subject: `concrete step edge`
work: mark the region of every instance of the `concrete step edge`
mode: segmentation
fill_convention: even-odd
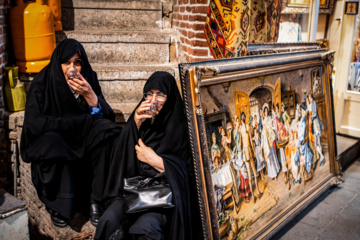
[[[119,80],[124,81],[129,81],[144,80],[148,79],[153,72],[158,71],[166,71],[173,75],[177,78],[178,76],[178,63],[170,63],[168,64],[146,65],[120,65],[98,64],[92,64],[93,70],[97,72],[98,77],[99,81],[115,81]]]
[[[79,0],[75,1],[71,0],[62,0],[62,8],[79,9],[83,8],[88,9],[108,9],[131,10],[140,10],[161,11],[162,9],[162,2],[160,1],[148,0],[129,0],[125,1],[109,0],[105,0],[101,1],[97,0]]]
[[[82,43],[141,43],[164,44],[171,44],[171,39],[170,32],[152,31],[103,31],[99,32],[99,30],[67,30],[69,31],[56,32],[56,41],[59,42],[67,38],[73,38],[77,40]]]

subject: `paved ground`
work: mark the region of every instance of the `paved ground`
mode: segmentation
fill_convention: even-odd
[[[300,214],[291,222],[276,234],[272,239],[298,239],[305,240],[310,239],[343,240],[341,239],[351,240],[360,239],[360,157],[346,169],[345,169],[343,177],[344,181],[340,186],[329,190],[321,197],[313,203]],[[342,152],[339,148],[339,153]]]

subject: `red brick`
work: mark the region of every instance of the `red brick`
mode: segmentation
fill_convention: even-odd
[[[203,39],[204,37],[204,33],[202,32],[196,32],[196,33],[192,31],[188,31],[187,37],[191,39],[192,38],[198,38]]]
[[[209,2],[208,0],[191,0],[191,3],[200,4],[207,4],[208,6]]]
[[[204,24],[206,23],[194,23],[184,22],[183,26],[182,27],[189,29],[196,30],[194,31],[199,31],[204,29]]]
[[[187,37],[188,35],[188,31],[184,30],[181,30],[180,32],[182,36],[183,36]]]
[[[198,21],[205,22],[206,20],[206,16],[196,15],[189,15],[189,16],[188,20],[191,21]]]
[[[208,47],[207,41],[191,40],[189,44],[192,46],[199,47]]]
[[[188,60],[186,61],[193,62],[200,61],[213,60],[213,58],[212,57],[204,58],[199,58],[195,56],[189,56]]]
[[[192,13],[207,13],[208,9],[208,6],[197,6],[192,9]]]
[[[176,28],[178,27],[178,21],[177,20],[173,20],[173,27]]]
[[[204,48],[205,49],[189,49],[187,52],[192,55],[199,56],[207,56],[208,54],[208,49]]]
[[[192,12],[194,7],[192,7],[188,6],[187,8],[186,6],[186,11],[188,12]]]
[[[183,16],[183,20],[187,21],[188,19],[189,21],[189,15],[187,14],[183,14],[185,15],[181,15]]]
[[[180,12],[184,13],[186,9],[185,7],[180,7]]]

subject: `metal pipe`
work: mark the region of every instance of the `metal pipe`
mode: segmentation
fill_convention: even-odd
[[[14,191],[13,193],[16,198],[17,196],[17,171],[18,173],[17,168],[18,168],[17,163],[17,141],[15,141],[17,140],[13,141],[13,162],[14,166],[13,173],[13,182],[14,180],[13,191]]]

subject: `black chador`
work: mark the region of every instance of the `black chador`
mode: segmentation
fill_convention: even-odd
[[[58,212],[62,216],[68,219],[72,218],[78,206],[89,206],[90,198],[93,203],[101,203],[104,199],[104,188],[109,167],[109,160],[108,155],[111,151],[113,140],[115,136],[119,135],[120,130],[114,122],[114,113],[103,97],[96,73],[92,70],[83,47],[80,43],[72,39],[66,39],[56,47],[49,63],[32,81],[27,97],[23,130],[21,140],[21,155],[24,162],[31,163],[32,180],[39,197],[48,209]],[[97,97],[102,110],[103,118],[96,118],[92,115],[86,102],[82,96],[75,98],[65,79],[61,65],[77,53],[81,56],[81,74],[91,86]]]
[[[155,231],[156,232],[163,231],[166,239],[191,239],[191,226],[190,222],[191,218],[191,198],[188,173],[192,171],[191,154],[189,146],[187,131],[187,123],[184,111],[182,100],[173,76],[165,72],[156,72],[149,78],[144,87],[144,93],[152,89],[156,89],[167,95],[167,99],[159,113],[154,119],[148,119],[143,122],[138,130],[134,120],[135,111],[133,112],[118,138],[114,142],[115,146],[112,158],[113,160],[106,188],[106,192],[113,198],[118,198],[106,211],[100,220],[95,237],[95,239],[107,239],[118,231],[117,229],[124,227],[125,239],[130,239],[126,235],[129,233],[135,236],[140,236],[147,232]],[[157,174],[156,170],[150,166],[138,160],[136,155],[135,146],[141,138],[145,145],[151,148],[163,159],[166,176],[172,190],[174,198],[175,208],[170,211],[162,209],[131,215],[126,215],[124,211],[122,190],[123,184],[123,178],[133,177],[141,175],[146,176],[153,176]],[[193,205],[197,206],[197,201],[193,201]],[[153,239],[157,239],[158,235],[153,235]],[[128,223],[125,228],[124,222]]]

